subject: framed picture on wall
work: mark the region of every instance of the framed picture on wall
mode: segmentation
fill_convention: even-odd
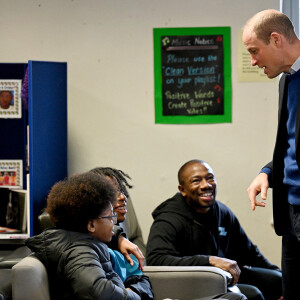
[[[22,81],[20,80],[0,80],[0,118],[21,118],[22,107],[21,96],[21,85]]]
[[[23,164],[22,160],[0,160],[0,188],[22,188],[23,176],[23,167],[22,169]]]

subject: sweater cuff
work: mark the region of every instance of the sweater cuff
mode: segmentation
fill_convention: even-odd
[[[272,170],[270,168],[264,167],[260,172],[260,173],[264,173],[268,175],[269,178],[272,173]]]

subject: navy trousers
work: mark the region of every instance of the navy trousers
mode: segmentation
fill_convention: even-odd
[[[284,300],[291,300],[300,299],[300,278],[299,274],[300,270],[300,206],[290,205],[290,222],[288,227],[285,233],[282,238],[282,263],[283,285],[283,292]]]

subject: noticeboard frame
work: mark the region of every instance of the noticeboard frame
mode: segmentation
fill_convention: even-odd
[[[231,71],[231,34],[230,27],[195,27],[193,28],[153,28],[154,50],[154,87],[155,109],[155,123],[160,124],[199,124],[222,123],[231,123],[232,119],[232,100]],[[207,35],[223,35],[223,61],[224,95],[224,113],[217,115],[167,115],[163,115],[163,99],[162,90],[163,92],[162,81],[163,78],[162,73],[162,52],[161,37],[166,36],[176,36],[180,37],[191,36],[204,36]]]

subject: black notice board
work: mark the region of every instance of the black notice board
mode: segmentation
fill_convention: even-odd
[[[166,28],[154,29],[154,49],[155,71],[155,117],[156,123],[212,123],[231,122],[231,73],[230,50],[230,27],[217,27],[215,28]]]

